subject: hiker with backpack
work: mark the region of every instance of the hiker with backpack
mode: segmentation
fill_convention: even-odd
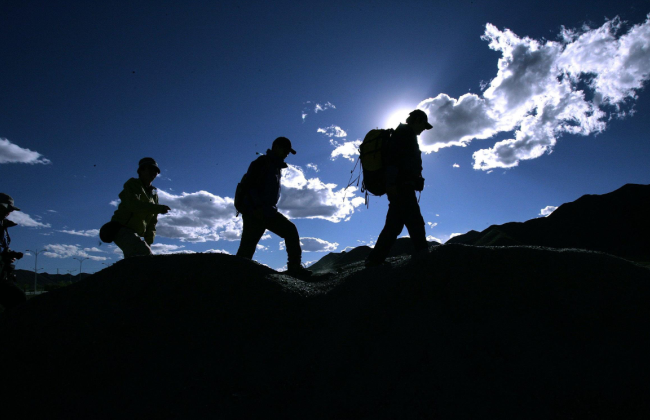
[[[100,239],[104,242],[113,242],[124,252],[124,258],[152,255],[151,246],[155,240],[157,219],[158,214],[165,214],[171,210],[168,206],[159,204],[156,187],[151,184],[160,172],[157,162],[153,158],[147,157],[140,160],[137,172],[139,178],[130,178],[124,185],[123,191],[119,194],[120,202],[110,222],[104,225],[100,231]]]
[[[6,194],[0,192],[0,305],[4,306],[6,309],[10,309],[26,301],[25,293],[15,285],[16,279],[14,262],[18,259],[23,258],[23,253],[11,250],[9,247],[11,240],[7,229],[17,225],[16,223],[7,219],[7,216],[13,211],[19,211],[20,209],[14,206],[14,202],[13,198]]]
[[[424,190],[424,179],[422,175],[422,161],[417,136],[424,131],[432,128],[424,111],[417,109],[410,113],[405,124],[400,124],[386,141],[382,150],[383,181],[389,202],[389,207],[384,227],[375,245],[365,262],[365,267],[371,267],[383,264],[389,253],[392,246],[403,229],[406,225],[416,253],[428,249],[425,230],[425,224],[415,192]],[[362,144],[361,160],[363,166],[364,160],[364,150]],[[364,167],[364,178],[366,172]]]
[[[301,265],[302,253],[298,231],[295,225],[282,214],[278,212],[277,206],[281,191],[281,170],[288,167],[284,161],[290,153],[295,155],[296,151],[292,147],[290,140],[285,137],[278,137],[273,141],[271,149],[251,163],[248,170],[237,187],[235,195],[235,206],[238,212],[242,214],[243,222],[243,230],[239,248],[236,255],[243,258],[252,259],[258,243],[265,231],[269,230],[285,240],[288,257],[287,273],[295,277],[308,277],[312,273]]]

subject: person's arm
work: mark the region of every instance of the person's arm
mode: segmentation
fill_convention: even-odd
[[[121,201],[127,210],[132,212],[157,214],[161,213],[165,210],[166,206],[164,206],[150,202],[140,201],[139,196],[145,193],[143,189],[132,183],[127,183],[123,191],[119,195]]]
[[[266,162],[262,159],[259,158],[251,163],[247,172],[246,180],[247,184],[246,188],[247,188],[253,209],[260,208],[263,204],[263,199],[261,195],[260,187],[262,183],[266,166]]]
[[[153,244],[156,234],[156,227],[158,219],[157,220],[157,215],[154,215],[148,224],[144,235],[144,239],[146,243],[150,246]]]

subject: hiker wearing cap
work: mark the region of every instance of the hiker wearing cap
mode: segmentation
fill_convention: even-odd
[[[383,263],[388,255],[393,244],[406,225],[416,253],[428,249],[425,231],[425,225],[416,195],[416,191],[422,191],[424,187],[424,179],[422,175],[422,161],[417,136],[424,131],[432,128],[424,111],[417,109],[410,113],[405,124],[401,124],[396,128],[389,141],[388,161],[386,165],[386,191],[389,202],[389,207],[384,228],[379,236],[375,246],[367,258],[365,263],[367,267],[377,266]]]
[[[136,256],[143,256],[152,255],[151,246],[154,241],[156,233],[157,215],[166,213],[171,210],[168,206],[159,204],[157,192],[152,183],[160,172],[157,162],[152,158],[147,157],[140,160],[137,172],[140,177],[129,179],[124,185],[123,191],[119,194],[120,202],[111,220],[122,226],[116,231],[113,241],[123,252],[125,258]]]
[[[7,228],[16,226],[16,223],[7,219],[7,216],[13,211],[19,211],[20,209],[14,206],[14,202],[13,198],[6,194],[0,192],[0,293],[0,305],[4,306],[6,309],[10,309],[26,301],[26,297],[23,291],[15,285],[14,262],[23,257],[23,253],[10,250],[9,246],[11,241]]]
[[[302,267],[301,258],[302,254],[298,232],[296,226],[277,210],[281,189],[281,170],[288,167],[284,161],[289,153],[296,154],[289,139],[285,137],[279,137],[273,141],[271,149],[251,163],[247,172],[242,181],[242,187],[245,192],[242,199],[241,211],[243,220],[243,231],[237,256],[252,259],[258,243],[267,229],[285,240],[288,257],[288,273],[295,276],[310,276],[312,272]]]

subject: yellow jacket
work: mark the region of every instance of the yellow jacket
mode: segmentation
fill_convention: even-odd
[[[124,189],[119,195],[121,201],[111,220],[115,221],[132,230],[138,235],[144,238],[149,245],[153,243],[156,233],[157,215],[160,209],[157,192],[155,187],[147,188],[143,185],[139,178],[130,178],[124,185]]]

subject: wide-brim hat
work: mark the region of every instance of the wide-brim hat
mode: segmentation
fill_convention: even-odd
[[[144,167],[150,166],[154,167],[159,175],[161,171],[157,163],[154,159],[149,157],[145,157],[139,161],[139,164],[138,171]]]
[[[20,209],[14,206],[14,201],[12,197],[6,194],[2,193],[0,193],[0,205],[7,209],[14,211],[20,211]]]

